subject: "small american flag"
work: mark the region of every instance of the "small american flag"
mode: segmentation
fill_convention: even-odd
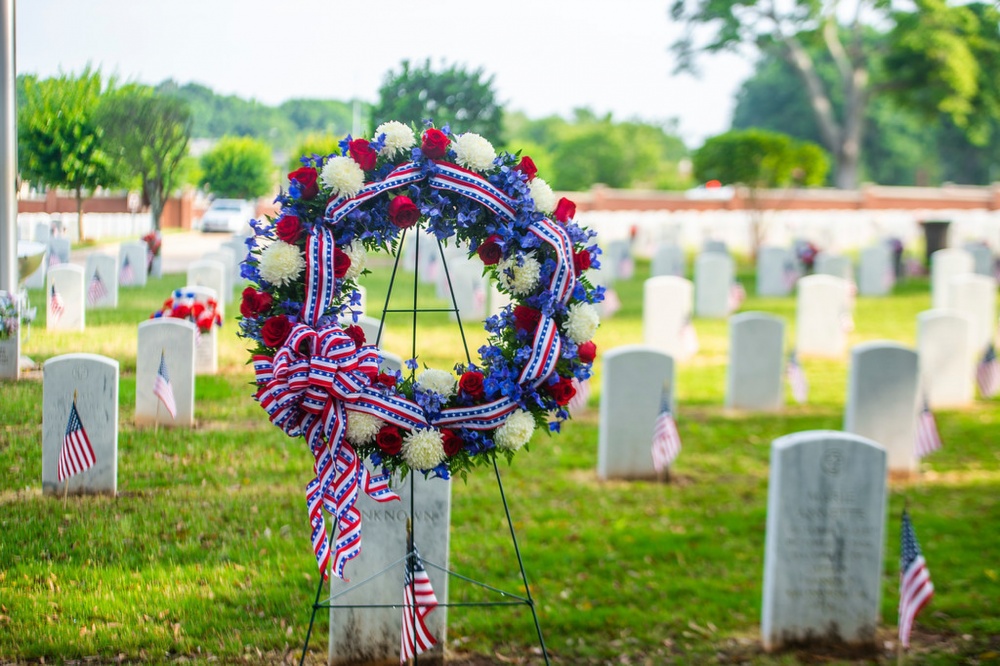
[[[604,299],[602,302],[602,316],[606,318],[612,317],[622,306],[620,299],[616,291],[612,288],[607,288],[604,293]]]
[[[580,381],[575,376],[572,381],[573,386],[576,391],[567,406],[570,413],[574,414],[585,408],[589,399],[590,389],[589,380]]]
[[[134,281],[134,273],[131,264],[127,255],[123,258],[123,262],[120,270],[119,279],[120,284],[125,285],[131,285]]]
[[[108,291],[100,275],[96,267],[88,286],[88,292],[87,296],[89,305],[95,305],[108,296]]]
[[[656,419],[652,445],[652,456],[655,470],[660,473],[667,469],[678,456],[681,448],[681,440],[670,407],[671,397],[669,391],[665,389],[662,394],[660,412]]]
[[[977,367],[976,377],[980,394],[985,398],[994,398],[1000,390],[1000,363],[996,355],[994,345],[991,343],[986,350]]]
[[[699,351],[699,342],[696,330],[693,321],[692,315],[689,313],[683,322],[680,334],[682,351],[687,356],[693,356]]]
[[[62,296],[57,292],[55,285],[51,285],[50,291],[49,312],[54,322],[59,320],[65,311],[65,305]]]
[[[921,553],[908,512],[904,509],[902,518],[901,541],[901,566],[899,616],[899,640],[903,647],[908,647],[910,635],[916,615],[929,601],[933,595],[934,589],[924,558]]]
[[[802,367],[797,358],[796,350],[792,349],[789,355],[786,369],[786,373],[789,384],[794,400],[799,404],[804,404],[808,398],[808,383]]]
[[[404,664],[410,659],[428,650],[437,643],[426,627],[425,619],[438,603],[422,560],[415,546],[413,546],[405,567],[400,663]]]
[[[71,409],[61,450],[58,461],[58,481],[61,482],[93,466],[95,462],[95,455],[91,444],[79,416],[74,399]]]
[[[793,290],[798,279],[798,272],[794,262],[792,261],[785,261],[783,269],[783,279],[785,286],[789,291]]]
[[[921,458],[941,448],[942,446],[935,418],[929,407],[929,404],[925,396],[918,418],[916,432],[916,440],[915,451],[918,458]]]
[[[730,288],[728,300],[729,312],[737,311],[746,299],[746,291],[742,284],[738,282],[734,282]]]
[[[172,388],[167,369],[165,358],[165,352],[161,350],[161,357],[156,377],[154,383],[153,392],[165,406],[172,418],[176,418],[176,404]]]
[[[632,279],[635,269],[635,263],[630,254],[626,254],[621,257],[619,265],[617,278],[624,280]]]
[[[61,264],[62,263],[61,259],[56,252],[50,250],[48,259],[48,266],[53,267]]]

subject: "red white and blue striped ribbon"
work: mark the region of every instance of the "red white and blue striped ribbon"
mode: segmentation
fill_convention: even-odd
[[[515,202],[477,173],[447,162],[437,162],[438,172],[432,176],[429,182],[430,186],[435,189],[442,189],[458,193],[487,207],[497,215],[503,216],[510,220],[516,219]]]
[[[532,223],[527,230],[554,248],[556,256],[556,267],[550,281],[549,289],[561,303],[565,304],[569,301],[576,284],[573,260],[573,246],[565,229],[547,218],[543,218]]]
[[[331,228],[319,225],[309,237],[306,247],[306,298],[301,314],[302,321],[314,327],[334,299],[336,286],[336,278],[334,272],[334,255],[335,242]]]
[[[328,223],[335,225],[344,217],[359,206],[374,197],[384,192],[402,187],[414,182],[421,181],[424,177],[421,167],[411,162],[407,162],[396,167],[385,179],[365,185],[355,196],[349,198],[341,196],[330,201],[325,212],[325,217]]]

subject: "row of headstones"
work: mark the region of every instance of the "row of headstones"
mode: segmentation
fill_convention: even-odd
[[[923,406],[924,392],[949,405],[968,394],[974,381],[967,364],[957,363],[954,355],[946,359],[943,337],[952,335],[961,318],[930,310],[921,321],[921,353],[889,341],[870,342],[855,346],[852,351],[844,413],[844,430],[876,440],[889,451],[889,469],[909,474],[917,469],[916,427],[918,414]],[[603,356],[598,455],[598,476],[603,479],[640,479],[657,477],[651,452],[655,423],[666,394],[672,406],[676,404],[676,359],[662,351],[643,345],[629,345],[610,350]],[[780,319],[764,313],[743,313],[731,320],[731,356],[727,371],[725,407],[752,410],[778,410],[784,402],[784,324]]]

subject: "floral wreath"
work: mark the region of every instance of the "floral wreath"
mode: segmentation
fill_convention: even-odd
[[[264,221],[254,220],[241,275],[256,285],[243,290],[239,335],[256,343],[251,352],[258,387],[255,396],[272,422],[290,436],[306,438],[315,459],[314,477],[306,489],[314,552],[324,577],[331,559],[322,508],[337,519],[333,571],[342,579],[345,563],[360,553],[361,513],[354,505],[361,490],[379,502],[399,498],[388,486],[392,473],[416,471],[445,478],[480,464],[492,464],[498,452],[510,460],[540,426],[557,432],[580,382],[589,378],[597,346],[591,341],[600,321],[594,304],[603,300],[603,287],[593,287],[582,273],[599,265],[595,234],[574,223],[575,203],[555,197],[530,158],[496,152],[488,140],[474,133],[452,134],[448,127],[425,129],[419,145],[412,128],[393,120],[377,127],[372,141],[347,137],[340,143],[341,155],[303,157],[303,166],[289,174],[289,191],[279,194],[280,214]],[[410,374],[380,372],[380,349],[366,342],[357,323],[361,298],[356,280],[364,274],[367,251],[399,251],[400,234],[420,223],[440,241],[457,238],[483,261],[484,270],[512,302],[485,322],[489,342],[479,349],[480,363],[456,364],[454,372],[428,368],[417,374],[416,358],[405,362]],[[366,458],[382,470],[375,476],[362,461]]]
[[[177,318],[184,319],[196,324],[199,333],[204,334],[210,333],[213,326],[221,327],[222,323],[221,313],[218,312],[218,302],[215,298],[200,299],[195,292],[177,289],[165,300],[161,309],[154,312],[150,315],[150,319],[161,318]]]

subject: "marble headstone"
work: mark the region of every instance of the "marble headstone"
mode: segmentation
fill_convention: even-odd
[[[971,323],[969,318],[962,313],[950,310],[929,310],[917,314],[917,345],[920,373],[920,393],[917,400],[926,399],[931,409],[963,406],[971,404],[974,399],[975,373],[975,362],[971,344]]]
[[[486,316],[487,280],[482,274],[482,267],[473,262],[463,259],[459,259],[453,262],[449,258],[449,273],[454,302],[450,293],[446,293],[445,299],[448,307],[457,306],[462,321],[477,322],[483,321]],[[451,319],[455,320],[455,313],[451,312]]]
[[[812,275],[801,278],[797,283],[796,336],[796,351],[801,356],[818,356],[834,358],[841,358],[846,350],[847,336],[847,323],[851,315],[852,307],[849,283],[844,279],[828,275]]]
[[[825,252],[821,252],[816,255],[814,266],[814,275],[828,275],[838,277],[850,282],[854,280],[852,263],[849,257],[832,253]]]
[[[948,308],[964,314],[970,319],[970,338],[973,353],[981,355],[994,340],[997,324],[997,284],[994,278],[976,274],[965,274],[952,277],[948,284]]]
[[[159,318],[143,321],[138,326],[138,335],[136,369],[136,396],[134,421],[137,426],[153,424],[190,427],[194,425],[194,405],[196,325],[189,321],[176,318]],[[161,358],[161,352],[165,363],[170,384],[176,406],[176,416],[172,417],[158,396],[153,393]]]
[[[994,277],[994,259],[993,254],[990,248],[986,243],[980,242],[971,242],[963,245],[963,248],[973,256],[974,264],[974,272],[979,275]]]
[[[399,663],[402,614],[400,608],[343,608],[350,605],[401,604],[403,587],[407,521],[412,497],[414,504],[412,519],[414,544],[419,551],[439,605],[426,619],[427,629],[438,641],[435,647],[419,656],[420,663],[441,664],[444,660],[444,647],[447,643],[447,612],[449,577],[442,569],[448,569],[451,490],[451,482],[436,478],[426,479],[418,474],[410,474],[404,482],[394,481],[391,485],[402,501],[379,503],[360,492],[357,504],[362,516],[363,536],[360,555],[348,563],[345,570],[349,584],[331,575],[330,594],[338,595],[330,612],[329,652],[331,665]]]
[[[783,375],[784,323],[782,319],[763,312],[746,312],[730,317],[730,358],[727,370],[726,407],[732,409],[767,411],[779,410],[783,406],[784,396],[782,380]]]
[[[657,349],[679,361],[685,360],[695,353],[696,347],[691,344],[691,336],[695,335],[693,320],[693,283],[685,278],[670,276],[659,276],[647,279],[644,283],[643,318],[643,335],[645,344]]]
[[[85,303],[84,268],[74,264],[61,264],[49,269],[47,276],[46,294],[47,300],[47,313],[46,324],[47,330],[74,331],[83,331],[85,327]],[[61,311],[56,307],[56,303],[61,303]]]
[[[119,286],[124,287],[138,287],[145,286],[147,279],[147,257],[148,245],[143,241],[122,242],[119,247],[118,267],[119,275]]]
[[[243,240],[238,237],[233,237],[223,242],[221,248],[228,248],[232,253],[234,259],[233,274],[232,278],[234,287],[242,284],[243,280],[241,272],[241,265],[248,255],[248,250]]]
[[[194,286],[206,287],[215,291],[219,305],[219,310],[224,316],[224,310],[227,303],[232,300],[231,292],[227,295],[227,269],[225,264],[215,260],[203,259],[191,263],[187,270],[187,287]]]
[[[652,255],[650,277],[663,276],[668,276],[685,277],[686,273],[686,258],[683,248],[677,245],[668,244],[658,246]]]
[[[227,303],[232,302],[232,294],[235,284],[233,277],[234,271],[237,264],[236,255],[230,247],[223,245],[217,251],[204,253],[202,260],[219,262],[224,265],[225,293]],[[190,282],[190,276],[188,281]]]
[[[212,325],[207,333],[201,332],[196,336],[195,359],[195,375],[215,375],[218,371],[218,326]],[[175,300],[181,294],[196,301],[204,303],[211,299],[218,299],[216,290],[208,287],[195,285],[188,285],[178,290],[174,291]]]
[[[628,239],[616,239],[601,245],[603,252],[600,258],[602,265],[610,269],[608,277],[610,282],[617,280],[626,280],[631,278],[634,272],[634,263],[631,253],[631,245]]]
[[[891,248],[884,242],[861,250],[858,275],[858,293],[864,296],[883,296],[891,293],[895,280],[895,273]]]
[[[931,256],[931,285],[932,309],[950,308],[949,297],[949,284],[954,276],[974,273],[974,257],[965,250],[957,248],[945,248],[934,252]]]
[[[727,245],[724,241],[715,239],[709,239],[704,241],[703,246],[703,252],[708,253],[730,254]]]
[[[68,238],[55,237],[48,240],[49,250],[49,267],[61,264],[65,264],[70,262],[71,243]]]
[[[701,253],[696,259],[694,272],[695,282],[695,312],[697,316],[709,318],[726,318],[730,312],[730,298],[731,290],[734,280],[734,264],[732,258],[727,254],[709,251]]]
[[[791,293],[799,276],[795,257],[790,249],[784,247],[766,246],[759,249],[757,259],[756,292],[761,296],[786,296]]]
[[[790,645],[825,643],[874,646],[879,618],[886,502],[886,451],[876,443],[863,437],[835,431],[805,431],[781,437],[772,443],[769,476],[761,630],[764,649],[770,651]]]
[[[916,351],[893,342],[875,341],[857,345],[852,349],[844,414],[843,430],[877,441],[887,452],[889,469],[895,472],[908,473],[917,470],[917,457],[915,451],[918,376],[918,357]]]
[[[656,418],[659,414],[665,392],[669,394],[672,403],[676,401],[674,360],[651,346],[629,345],[612,349],[603,355],[602,389],[599,416],[598,475],[599,479],[656,479],[657,474],[653,464],[651,449]]]
[[[84,280],[88,308],[96,309],[101,308],[116,308],[118,303],[118,274],[116,258],[110,255],[101,253],[93,253],[87,257],[84,276]],[[97,285],[103,285],[103,289]]]
[[[114,495],[117,490],[117,478],[119,365],[116,360],[95,354],[66,354],[51,358],[44,363],[43,372],[42,463],[42,488],[44,493],[62,495],[68,486],[69,494],[88,493],[105,493]],[[62,482],[58,482],[58,463],[75,393],[79,418],[94,451],[95,465]]]

